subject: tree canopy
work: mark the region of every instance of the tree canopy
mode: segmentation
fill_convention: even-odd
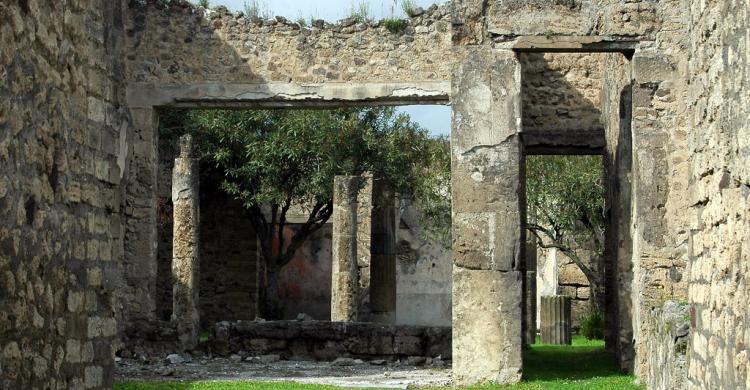
[[[259,238],[267,289],[274,290],[278,271],[293,258],[296,251],[309,236],[327,222],[333,211],[333,183],[335,175],[359,175],[367,172],[386,181],[398,193],[419,199],[432,199],[432,190],[424,188],[444,180],[430,175],[433,166],[443,159],[441,145],[444,141],[431,139],[426,130],[389,106],[368,108],[325,110],[201,110],[165,112],[161,118],[161,135],[165,142],[174,144],[177,136],[185,132],[193,134],[203,166],[207,166],[220,176],[220,187],[231,196],[241,201]],[[284,233],[287,214],[293,205],[309,211],[308,219],[286,243]],[[273,317],[272,309],[268,309],[265,314]]]

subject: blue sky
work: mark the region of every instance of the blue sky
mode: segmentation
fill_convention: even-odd
[[[258,0],[259,5],[270,14],[274,16],[283,16],[289,19],[297,19],[301,17],[308,19],[312,17],[331,21],[335,21],[347,17],[351,12],[352,8],[363,1],[369,5],[370,14],[372,18],[377,19],[391,17],[404,17],[400,0],[269,0]],[[405,106],[400,109],[410,115],[412,119],[435,135],[450,135],[451,112],[449,106]],[[244,5],[247,0],[210,0],[210,6],[223,5],[232,10],[244,10]],[[442,1],[428,0],[413,0],[414,4],[427,9],[431,4]]]

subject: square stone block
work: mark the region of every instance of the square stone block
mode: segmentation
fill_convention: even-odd
[[[504,384],[520,382],[522,371],[522,329],[521,294],[522,286],[521,273],[516,271],[509,272],[478,270],[470,270],[454,266],[453,275],[453,377],[456,385],[464,385],[491,381]]]

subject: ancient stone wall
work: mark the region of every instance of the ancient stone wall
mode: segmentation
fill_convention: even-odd
[[[749,389],[750,383],[748,347],[750,343],[750,238],[750,163],[750,123],[750,58],[748,54],[750,10],[745,2],[720,0],[711,2],[689,1],[690,10],[689,51],[687,103],[691,130],[687,135],[689,172],[690,236],[689,296],[691,321],[691,332],[688,379],[690,388]]]
[[[423,363],[426,358],[440,363],[451,358],[451,337],[450,328],[444,327],[410,326],[389,326],[370,323],[306,321],[283,321],[251,322],[240,321],[217,323],[212,329],[212,336],[209,346],[212,352],[225,356],[232,354],[240,354],[246,356],[254,356],[274,354],[284,359],[294,359],[331,361],[343,357],[373,360],[382,359],[390,361],[418,356]]]
[[[523,130],[528,131],[567,132],[574,131],[602,131],[600,104],[602,69],[602,54],[590,53],[524,53],[519,55],[522,65]]]
[[[449,77],[450,62],[439,60],[450,57],[450,19],[447,5],[429,8],[424,14],[411,18],[403,31],[392,32],[379,24],[358,24],[348,20],[335,24],[317,22],[311,27],[305,28],[281,18],[270,20],[253,20],[220,7],[209,11],[199,11],[185,2],[172,1],[169,6],[162,6],[153,1],[131,1],[127,6],[126,34],[128,98],[134,125],[129,136],[131,154],[125,199],[132,209],[126,220],[129,232],[125,247],[125,277],[128,287],[125,295],[128,302],[137,303],[127,318],[155,318],[156,243],[157,195],[160,191],[156,166],[159,159],[156,106],[175,105],[197,108],[199,104],[194,99],[217,102],[222,106],[263,99],[295,99],[302,104],[309,99],[333,99],[364,100],[378,98],[409,99],[426,94],[426,99],[446,99],[446,88],[441,87]],[[344,82],[363,82],[356,88],[349,88]],[[409,86],[426,84],[426,89]]]
[[[648,372],[646,376],[646,384],[648,389],[685,389],[687,381],[687,354],[690,325],[690,316],[688,304],[671,301],[666,301],[663,307],[654,309],[648,314],[649,336],[645,341],[648,352]]]
[[[252,225],[246,216],[240,203],[223,194],[220,190],[203,186],[200,191],[205,193],[201,200],[201,222],[200,239],[201,243],[200,286],[200,312],[201,324],[204,330],[218,321],[255,319],[257,313],[258,291],[258,244]]]
[[[450,50],[450,21],[448,4],[430,8],[423,15],[413,18],[403,32],[392,32],[378,23],[358,23],[350,18],[334,25],[319,20],[310,27],[301,27],[297,23],[280,18],[268,20],[253,19],[220,7],[207,11],[198,11],[187,3],[160,8],[149,1],[149,5],[135,5],[131,8],[132,16],[128,25],[128,78],[131,83],[187,84],[201,82],[233,82],[244,83],[295,82],[299,83],[396,81],[435,80],[449,79],[450,61],[444,61]]]
[[[120,188],[124,170],[123,158],[126,152],[121,142],[126,133],[129,118],[122,111],[123,98],[121,57],[123,18],[118,2],[87,0],[74,2],[40,1],[4,1],[0,3],[0,196],[0,367],[0,387],[7,389],[109,388],[112,382],[114,349],[117,327],[115,312],[120,288],[118,276],[123,254],[122,199]]]

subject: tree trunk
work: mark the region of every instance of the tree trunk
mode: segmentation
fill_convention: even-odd
[[[261,263],[266,263],[260,267],[263,275],[259,291],[259,310],[262,318],[269,320],[276,320],[283,319],[284,312],[279,295],[279,289],[278,278],[280,271],[277,266],[268,264],[267,261],[261,260]]]

